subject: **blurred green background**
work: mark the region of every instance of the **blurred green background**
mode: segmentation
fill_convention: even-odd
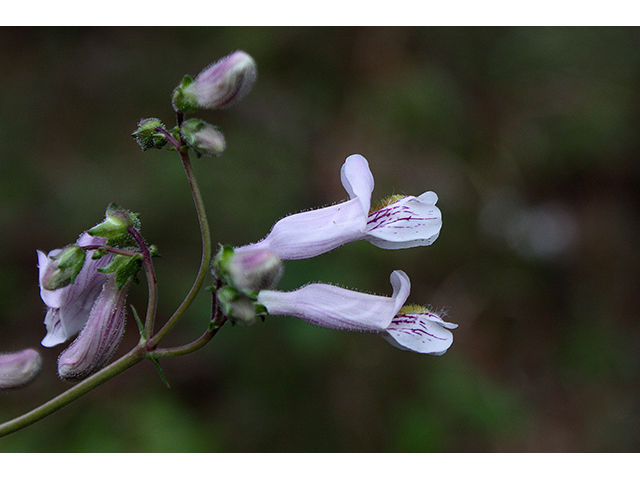
[[[200,239],[190,194],[176,153],[155,150],[142,153],[130,136],[140,117],[155,116],[173,126],[170,94],[184,74],[197,74],[204,66],[239,48],[255,57],[260,72],[254,90],[232,109],[195,114],[223,129],[228,147],[223,157],[193,159],[210,218],[213,240],[241,246],[264,237],[274,222],[287,214],[346,199],[338,174],[347,155],[360,152],[368,159],[376,181],[375,197],[437,191],[444,224],[439,239],[430,247],[388,252],[361,241],[314,259],[287,263],[282,290],[320,281],[390,296],[389,273],[404,269],[413,281],[410,301],[448,310],[447,320],[459,324],[451,349],[441,358],[397,350],[375,335],[324,330],[290,318],[273,317],[253,327],[225,326],[211,343],[197,353],[162,362],[172,388],[167,391],[150,363],[144,362],[38,424],[0,440],[0,451],[182,452],[539,451],[637,451],[640,447],[639,209],[640,205],[640,29],[619,28],[0,28],[0,352],[36,346],[45,358],[44,370],[33,385],[0,396],[0,422],[23,413],[68,388],[55,375],[60,348],[42,349],[44,307],[39,297],[35,249],[49,250],[74,242],[80,232],[99,222],[109,201],[141,213],[144,236],[164,254],[156,263],[160,293],[160,321],[171,314],[191,286],[200,258]],[[211,301],[205,291],[164,345],[176,345],[196,339],[207,325]],[[144,281],[129,296],[140,312],[147,305]],[[136,344],[136,329],[131,317],[120,353]]]

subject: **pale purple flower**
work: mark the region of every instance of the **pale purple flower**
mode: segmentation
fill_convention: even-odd
[[[92,251],[88,252],[83,267],[73,283],[65,287],[54,290],[48,290],[42,287],[43,277],[52,258],[62,250],[52,250],[48,255],[41,251],[37,251],[39,272],[41,298],[48,307],[44,322],[48,332],[41,343],[46,347],[51,347],[67,341],[81,330],[86,323],[93,304],[101,291],[107,276],[97,272],[98,268],[103,267],[110,262],[112,255],[108,254],[97,260],[91,259]],[[106,240],[84,233],[75,244],[81,247],[92,245],[105,245]]]
[[[341,168],[341,181],[351,200],[331,206],[287,216],[276,223],[267,237],[259,242],[235,249],[238,251],[268,248],[283,260],[310,258],[327,252],[343,244],[364,239],[381,248],[388,249],[399,249],[432,244],[438,236],[442,223],[440,210],[435,206],[437,195],[433,192],[426,192],[418,197],[408,196],[398,198],[394,197],[385,205],[371,209],[371,196],[374,186],[374,180],[366,159],[360,155],[350,155]]]
[[[288,292],[262,290],[257,297],[257,303],[265,307],[269,315],[284,315],[293,316],[319,326],[332,329],[361,331],[379,334],[397,348],[438,355],[443,354],[452,345],[453,335],[448,329],[457,328],[455,324],[443,321],[439,316],[422,308],[403,307],[410,292],[410,280],[404,271],[397,270],[392,273],[390,278],[393,289],[393,296],[385,297],[357,292],[326,284],[309,284],[297,290]]]
[[[130,283],[118,290],[115,285],[116,275],[108,275],[101,292],[93,306],[86,324],[76,339],[60,356],[58,360],[58,375],[65,380],[80,380],[86,377],[105,366],[117,348],[124,332],[126,307],[126,299]]]
[[[5,390],[17,388],[27,385],[34,379],[41,369],[42,361],[40,354],[35,349],[26,349],[18,352],[0,353],[0,390]]]

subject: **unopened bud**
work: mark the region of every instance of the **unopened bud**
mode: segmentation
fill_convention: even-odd
[[[39,265],[40,271],[40,283],[42,287],[47,290],[56,290],[72,284],[80,272],[84,264],[86,255],[84,250],[76,245],[71,245],[61,250],[57,250],[50,253],[43,264]]]
[[[145,151],[151,148],[162,148],[167,142],[166,137],[155,129],[160,128],[165,128],[164,124],[157,118],[142,118],[138,124],[138,128],[131,134],[139,145],[143,151]]]
[[[234,251],[232,247],[226,246],[221,248],[213,263],[214,274],[222,276],[226,281],[238,289],[247,293],[256,292],[265,289],[271,289],[276,286],[283,273],[283,263],[271,250],[263,249]]]
[[[218,290],[217,297],[223,312],[234,324],[239,324],[245,326],[251,326],[257,321],[258,316],[252,299],[234,289],[234,288],[227,286]]]
[[[36,350],[30,349],[26,349],[18,352],[4,353],[0,354],[0,390],[7,390],[22,387],[33,381],[41,369],[42,361],[40,354]]]
[[[193,118],[184,122],[181,127],[181,132],[184,139],[189,146],[195,151],[198,156],[218,156],[222,154],[225,149],[225,140],[223,134],[214,126],[199,119]]]
[[[237,51],[204,69],[194,80],[187,76],[183,78],[182,83],[173,91],[173,106],[176,111],[187,113],[199,109],[214,109],[227,107],[238,101],[248,93],[254,84],[257,74],[257,66],[252,57],[243,51]]]
[[[86,324],[74,342],[60,356],[58,360],[58,374],[62,379],[76,381],[83,379],[105,366],[116,350],[124,332],[125,320],[126,300],[129,284],[120,289],[115,288],[115,275],[111,275],[92,308]]]

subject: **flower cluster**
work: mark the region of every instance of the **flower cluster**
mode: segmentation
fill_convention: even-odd
[[[172,100],[174,110],[181,115],[201,109],[221,109],[226,108],[239,101],[251,90],[257,75],[257,66],[252,57],[245,52],[239,50],[223,58],[202,70],[194,79],[187,74],[173,91]],[[132,134],[143,151],[152,148],[163,148],[167,143],[167,132],[175,139],[181,138],[199,156],[219,156],[224,152],[226,145],[224,135],[217,127],[197,118],[187,119],[169,133],[157,118],[144,118],[139,121],[138,127]]]
[[[131,240],[127,229],[137,224],[137,216],[112,204],[108,207],[105,220],[80,236],[76,244],[47,253],[37,251],[41,297],[48,309],[44,321],[48,333],[41,342],[44,347],[52,347],[67,341],[79,333],[76,339],[58,358],[58,374],[65,380],[81,380],[104,366],[114,353],[124,332],[126,299],[129,286],[139,268],[139,254],[121,255],[107,252],[105,246],[130,246]]]
[[[325,328],[352,330],[377,333],[398,348],[439,355],[445,353],[454,338],[449,330],[458,326],[442,320],[439,315],[423,307],[404,305],[410,293],[410,281],[406,273],[398,270],[391,274],[393,295],[388,297],[366,294],[324,284],[309,284],[297,290],[288,292],[270,290],[267,284],[275,286],[274,282],[264,282],[259,272],[271,279],[279,278],[281,266],[275,259],[288,260],[309,258],[323,254],[349,242],[365,240],[383,249],[399,249],[432,244],[438,237],[442,223],[440,210],[435,206],[437,195],[430,191],[418,196],[392,196],[371,209],[371,196],[374,186],[374,181],[366,159],[360,155],[350,155],[342,166],[341,179],[350,199],[334,205],[288,216],[278,221],[264,239],[256,243],[221,252],[213,265],[214,275],[225,280],[226,285],[218,292],[218,299],[232,320],[245,324],[253,323],[256,315],[290,315]],[[247,286],[246,278],[256,278],[256,281]],[[234,317],[235,312],[242,313]]]

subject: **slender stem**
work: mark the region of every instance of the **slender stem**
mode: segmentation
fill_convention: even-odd
[[[4,436],[26,427],[59,410],[85,394],[143,360],[147,353],[143,345],[135,348],[121,358],[54,398],[33,410],[21,416],[0,425],[0,437]]]
[[[137,252],[130,250],[123,249],[112,247],[100,245],[87,245],[80,247],[84,250],[95,250],[102,249],[109,253],[121,255],[131,257],[137,254]]]
[[[196,297],[204,281],[211,261],[212,253],[212,248],[208,221],[206,215],[204,204],[193,170],[192,166],[187,153],[183,148],[178,149],[180,156],[192,193],[199,221],[202,239],[203,249],[200,267],[192,288],[182,303],[166,323],[147,343],[148,350],[153,350],[164,336],[172,329]]]
[[[133,226],[129,226],[127,230],[134,238],[140,247],[144,262],[145,273],[147,280],[149,292],[148,293],[148,304],[145,322],[145,338],[150,338],[153,332],[154,325],[157,307],[157,280],[151,257],[151,254],[144,240],[138,231]]]
[[[211,340],[226,321],[227,317],[222,314],[218,305],[215,290],[213,293],[212,306],[212,317],[208,328],[201,336],[201,337],[189,344],[177,347],[162,349],[157,349],[153,352],[153,356],[157,358],[174,357],[191,353],[201,348]],[[219,288],[220,281],[218,281],[217,287]]]
[[[223,318],[223,320],[213,327],[206,330],[201,336],[201,337],[189,344],[178,347],[159,349],[154,350],[152,354],[155,358],[163,358],[174,357],[188,354],[196,351],[205,346],[217,333],[225,322],[227,318]]]

